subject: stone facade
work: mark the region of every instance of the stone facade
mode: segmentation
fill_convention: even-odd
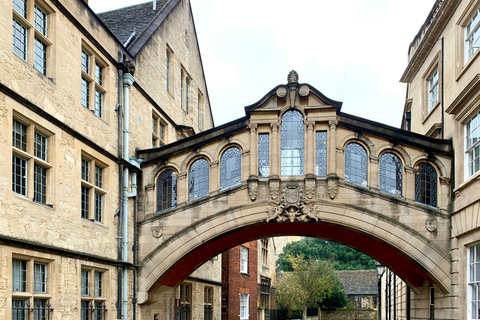
[[[39,318],[43,313],[51,319],[131,319],[145,315],[136,307],[137,257],[138,246],[135,235],[136,211],[141,206],[136,184],[142,180],[138,162],[129,158],[135,157],[135,150],[156,147],[212,127],[213,122],[189,1],[171,1],[166,20],[158,25],[147,44],[135,52],[118,41],[84,1],[76,0],[26,0],[24,8],[21,1],[4,1],[0,6],[0,152],[0,165],[2,169],[0,208],[0,319]],[[220,319],[220,262],[208,262],[188,279],[196,293],[203,292],[204,287],[212,288],[212,297],[215,301],[213,319]],[[188,72],[191,95],[189,112],[181,113],[179,88],[168,94],[165,88],[165,65],[158,62],[165,59],[167,45],[177,53],[172,61],[172,83],[180,88],[180,68]],[[193,319],[203,318],[204,303],[202,298],[194,310]],[[162,296],[162,304],[173,307],[175,302],[173,292]],[[176,33],[186,31],[188,43]],[[152,319],[153,313],[144,318]]]

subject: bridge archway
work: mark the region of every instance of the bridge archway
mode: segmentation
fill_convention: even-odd
[[[164,242],[144,258],[140,266],[140,288],[147,292],[155,285],[175,286],[204,262],[223,251],[240,244],[258,238],[281,235],[298,235],[316,237],[334,241],[354,248],[369,255],[393,270],[413,288],[422,287],[425,281],[435,284],[442,292],[448,292],[450,284],[450,258],[435,244],[414,230],[406,227],[396,220],[388,218],[383,214],[366,209],[342,204],[334,204],[321,201],[316,204],[321,208],[318,215],[319,221],[312,220],[308,222],[265,222],[269,218],[268,203],[261,202],[220,211],[194,223],[190,227]],[[246,187],[239,186],[235,192],[241,193],[246,191]]]

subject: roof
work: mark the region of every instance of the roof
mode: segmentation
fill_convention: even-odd
[[[337,271],[338,278],[343,284],[347,295],[378,295],[378,281],[377,274],[376,270],[355,270],[353,271]]]
[[[102,21],[111,31],[120,42],[125,45],[133,33],[135,32],[135,38],[138,38],[147,28],[157,15],[158,15],[165,9],[166,5],[169,0],[156,0],[156,11],[153,10],[153,3],[152,1],[111,11],[100,13],[97,15]]]

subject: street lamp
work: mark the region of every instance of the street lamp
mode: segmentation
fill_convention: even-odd
[[[385,270],[385,266],[383,266],[379,261],[376,266],[377,275],[378,279],[378,297],[377,301],[378,301],[377,307],[378,311],[378,320],[381,320],[381,281],[383,274]]]

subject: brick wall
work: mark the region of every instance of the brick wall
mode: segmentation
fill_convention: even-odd
[[[257,241],[252,241],[241,245],[248,248],[248,273],[240,273],[240,245],[229,250],[222,255],[222,320],[235,320],[240,319],[240,293],[249,294],[249,320],[257,320],[257,299],[258,295],[257,272]]]

